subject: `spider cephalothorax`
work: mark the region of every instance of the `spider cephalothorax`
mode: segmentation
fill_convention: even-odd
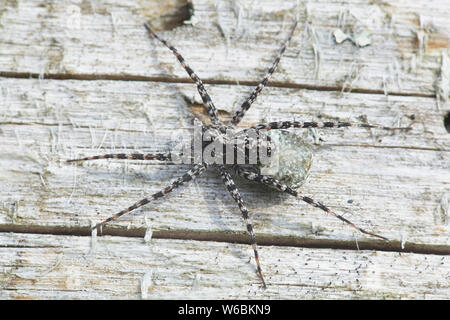
[[[387,130],[406,130],[410,128],[392,128],[361,123],[339,122],[314,122],[282,121],[259,124],[250,128],[237,130],[234,126],[239,123],[258,95],[267,83],[279,62],[281,57],[294,33],[297,23],[295,23],[288,37],[267,73],[251,94],[236,112],[230,124],[223,124],[219,119],[217,111],[201,80],[188,65],[176,49],[154,33],[148,24],[144,24],[150,35],[160,41],[171,50],[191,78],[196,84],[207,113],[211,121],[211,125],[201,125],[200,136],[201,140],[196,142],[194,132],[194,146],[188,149],[187,160],[193,165],[190,169],[164,189],[137,202],[131,206],[102,221],[92,228],[94,230],[113,220],[154,200],[163,197],[175,189],[199,176],[209,167],[219,172],[228,191],[236,202],[242,214],[254,253],[258,274],[265,288],[265,283],[260,264],[256,241],[252,226],[249,220],[249,214],[245,205],[230,173],[233,171],[245,179],[267,185],[293,196],[337,218],[356,229],[365,234],[385,240],[386,238],[358,227],[342,216],[332,211],[321,203],[299,193],[296,189],[305,181],[311,165],[312,153],[308,146],[296,135],[281,129],[298,128],[343,128],[353,126],[368,128],[377,128]],[[67,160],[71,162],[100,159],[124,159],[168,161],[173,159],[173,153],[133,154],[110,154]]]
[[[238,129],[231,126],[219,125],[209,125],[207,126],[202,126],[202,132],[201,136],[197,135],[194,129],[193,154],[190,158],[194,160],[194,163],[203,162],[209,165],[224,165],[228,166],[241,165],[252,165],[256,166],[267,165],[271,162],[271,157],[276,147],[269,135],[264,130],[260,130],[256,128],[243,129]],[[195,148],[201,146],[201,148]]]

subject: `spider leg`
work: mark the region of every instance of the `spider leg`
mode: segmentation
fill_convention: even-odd
[[[240,194],[231,176],[227,171],[224,166],[220,166],[219,169],[224,183],[228,191],[231,195],[238,205],[245,223],[248,232],[250,236],[250,239],[254,254],[257,267],[257,272],[263,284],[263,287],[266,288],[266,286],[262,272],[257,247],[256,239],[254,233],[253,228],[250,222],[249,223],[249,218],[248,211],[244,204]]]
[[[240,109],[236,112],[231,121],[232,125],[237,125],[241,120],[252,104],[256,99],[258,95],[263,89],[267,83],[269,79],[274,72],[282,56],[286,49],[286,48],[290,41],[296,28],[298,22],[296,21],[287,39],[282,46],[277,56],[272,65],[261,82],[257,86],[245,102],[241,105]]]
[[[287,193],[311,205],[324,211],[325,212],[334,216],[345,223],[356,229],[362,233],[384,240],[389,240],[382,236],[365,230],[357,226],[353,223],[347,219],[340,215],[332,211],[327,207],[321,203],[317,202],[310,198],[302,195],[288,186],[281,183],[277,180],[271,177],[262,175],[255,173],[246,171],[239,168],[238,167],[237,174],[247,180],[258,182],[264,184],[274,187],[280,191]]]
[[[135,153],[131,154],[120,153],[118,154],[109,154],[99,155],[81,158],[75,159],[70,159],[65,161],[68,162],[78,162],[90,160],[105,159],[119,159],[142,160],[154,160],[167,161],[171,160],[171,154],[169,153],[144,154]]]
[[[289,121],[277,121],[273,122],[259,124],[249,129],[258,130],[286,129],[291,128],[336,128],[351,127],[372,128],[376,128],[386,130],[403,130],[407,131],[411,129],[411,127],[387,127],[379,125],[361,123],[341,122],[342,121],[334,122],[311,122]]]
[[[195,83],[197,85],[198,91],[203,101],[203,103],[209,116],[209,117],[213,124],[218,124],[220,123],[215,105],[214,105],[201,80],[194,72],[185,61],[183,57],[179,54],[176,48],[171,45],[165,40],[161,38],[151,29],[150,24],[144,24],[145,27],[151,35],[165,45],[176,57],[186,71],[190,77]]]
[[[182,176],[172,182],[173,183],[162,190],[152,195],[137,202],[131,206],[121,211],[97,224],[91,230],[97,229],[107,223],[111,221],[115,220],[121,216],[134,210],[152,201],[162,197],[166,195],[175,189],[179,187],[185,183],[190,181],[194,179],[202,173],[206,169],[207,165],[204,163],[200,164],[196,164],[188,171]]]

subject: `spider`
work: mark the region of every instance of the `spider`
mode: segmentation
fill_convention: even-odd
[[[339,219],[346,224],[367,235],[384,240],[388,239],[375,233],[362,229],[341,215],[334,212],[323,204],[299,193],[293,184],[289,185],[283,183],[283,175],[277,179],[272,175],[264,175],[261,171],[261,158],[257,157],[257,162],[247,165],[235,162],[223,164],[203,159],[192,161],[192,167],[181,176],[165,188],[139,201],[95,225],[91,230],[95,231],[101,228],[105,224],[155,200],[163,197],[188,182],[193,180],[199,176],[209,167],[214,169],[221,175],[224,185],[238,206],[250,237],[250,243],[253,249],[256,266],[256,270],[263,287],[267,288],[262,271],[255,234],[249,218],[249,213],[230,173],[230,171],[247,180],[270,186],[282,192],[286,193]],[[235,113],[229,125],[222,123],[219,119],[217,110],[201,80],[194,72],[177,50],[165,40],[161,38],[153,31],[148,23],[143,24],[151,37],[158,40],[172,52],[196,85],[211,123],[210,125],[202,125],[202,132],[210,131],[210,139],[202,144],[202,151],[217,142],[227,140],[226,132],[230,130],[239,134],[248,133],[250,129],[256,132],[257,140],[256,149],[261,148],[260,138],[265,135],[266,141],[267,156],[271,157],[273,151],[278,147],[265,133],[274,130],[293,128],[345,128],[353,126],[365,128],[377,128],[387,130],[406,130],[410,128],[394,128],[364,123],[338,122],[315,122],[281,121],[262,123],[240,131],[235,127],[242,119],[267,83],[270,77],[274,72],[293,35],[297,25],[296,21],[268,71],[262,81],[258,84],[250,95]],[[134,153],[128,154],[120,153],[118,154],[107,154],[67,160],[67,162],[77,162],[100,159],[123,159],[171,161],[172,153],[162,153],[146,154]],[[248,152],[255,147],[255,140],[244,138],[245,142],[243,147],[232,149],[233,153],[244,150],[245,160],[248,160]],[[297,183],[306,178],[310,163],[305,168],[306,173]],[[305,152],[299,149],[299,153]],[[221,155],[225,158],[225,153]],[[286,131],[280,131],[290,134]]]

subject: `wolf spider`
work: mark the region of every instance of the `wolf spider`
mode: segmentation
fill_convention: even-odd
[[[357,226],[347,219],[331,210],[321,203],[299,193],[294,188],[283,183],[271,176],[261,174],[258,165],[246,166],[235,163],[229,164],[212,163],[203,160],[197,163],[194,162],[192,167],[180,177],[174,181],[170,185],[158,192],[137,202],[129,207],[95,225],[92,230],[98,229],[107,223],[116,219],[152,201],[165,196],[175,189],[201,175],[209,166],[219,172],[228,191],[237,204],[243,217],[253,250],[258,274],[264,288],[266,287],[260,263],[256,240],[252,225],[249,220],[249,213],[229,171],[234,171],[244,179],[273,187],[278,190],[293,196],[335,217],[364,234],[384,240],[389,240],[380,235],[365,230]],[[203,126],[203,130],[211,130],[215,133],[209,143],[212,143],[218,139],[225,140],[225,131],[234,128],[242,119],[266,84],[275,70],[293,35],[297,25],[296,21],[287,38],[271,66],[263,79],[256,87],[247,99],[235,113],[230,124],[223,124],[219,119],[217,110],[201,80],[188,65],[178,51],[165,40],[159,37],[151,28],[149,24],[144,25],[151,36],[166,46],[175,56],[196,85],[212,125]],[[365,128],[377,128],[387,130],[406,130],[410,128],[393,128],[370,124],[343,122],[310,122],[288,121],[277,121],[259,124],[250,128],[259,133],[275,130],[293,128],[344,128],[354,126]],[[124,159],[169,161],[172,157],[170,153],[141,154],[136,153],[128,154],[106,154],[68,160],[66,162],[77,162],[100,159]],[[204,143],[203,148],[207,147],[208,143]],[[249,145],[244,145],[248,152]],[[239,132],[245,132],[250,129],[245,129]]]

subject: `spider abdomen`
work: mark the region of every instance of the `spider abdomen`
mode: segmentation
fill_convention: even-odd
[[[202,160],[210,165],[245,166],[253,171],[272,177],[295,189],[300,187],[306,180],[308,176],[312,162],[312,152],[310,146],[298,135],[292,132],[285,130],[273,130],[269,131],[253,129],[238,130],[232,127],[211,125],[202,127]]]
[[[298,135],[292,132],[284,130],[272,130],[267,133],[272,142],[276,147],[270,158],[270,163],[258,165],[261,174],[272,177],[289,186],[294,189],[299,188],[306,180],[309,174],[313,158],[310,146]]]

